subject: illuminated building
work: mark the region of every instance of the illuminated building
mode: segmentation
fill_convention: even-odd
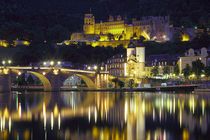
[[[180,71],[181,74],[181,71],[185,68],[187,64],[190,66],[192,66],[192,62],[197,60],[201,60],[201,61],[206,67],[207,63],[208,51],[206,48],[202,48],[199,50],[189,49],[185,54],[185,56],[181,57],[180,58],[178,62]]]
[[[117,17],[109,16],[109,17],[108,21],[102,22],[96,22],[95,18],[93,14],[89,13],[90,14],[85,14],[84,19],[83,32],[79,33],[73,33],[70,40],[63,43],[68,44],[69,44],[77,42],[84,42],[93,46],[110,46],[115,47],[119,45],[123,45],[123,46],[127,47],[131,39],[134,40],[138,40],[142,36],[147,40],[153,40],[161,42],[169,40],[169,17],[145,17],[140,20],[134,19],[133,18],[131,23],[129,23],[120,16],[118,15]]]
[[[145,76],[145,48],[144,46],[140,44],[136,45],[132,43],[130,44],[129,45],[127,49],[127,63],[125,72],[125,76],[129,77],[133,77],[134,79],[139,78],[141,78]]]
[[[118,76],[118,77],[123,76],[121,77],[125,76],[124,74],[126,64],[125,66],[125,64],[126,60],[124,55],[123,55],[117,54],[119,55],[116,55],[111,58],[107,60],[107,69],[111,75]]]
[[[1,47],[5,47],[5,48],[9,46],[9,43],[5,40],[0,40],[0,45]]]
[[[7,40],[0,40],[0,47],[5,47],[6,48],[10,46],[11,45],[15,47],[18,46],[30,46],[30,42],[25,40],[14,40],[13,43],[10,44]]]
[[[145,72],[147,77],[151,77],[152,75],[151,70],[152,72],[153,67],[157,66],[158,68],[159,74],[162,75],[163,75],[163,73],[164,67],[168,67],[169,69],[169,73],[174,73],[174,67],[175,67],[180,56],[181,55],[175,54],[177,55],[163,54],[158,54],[154,55],[148,55],[150,56],[146,57],[146,61]]]
[[[126,57],[123,55],[118,55],[114,56],[107,61],[107,69],[110,73],[112,75],[118,77],[124,77],[136,79],[144,77],[145,75],[144,69],[145,65],[145,47],[139,44],[138,45],[135,43],[130,43],[128,47],[127,48],[127,53]]]
[[[188,34],[182,34],[181,42],[182,40],[182,42],[186,42],[190,40],[190,38]]]

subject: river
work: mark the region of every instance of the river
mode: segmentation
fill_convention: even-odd
[[[210,95],[206,94],[177,93],[169,92],[143,92],[125,93],[103,92],[65,92],[55,93],[33,92],[27,92],[23,93],[19,92],[13,92],[9,94],[5,93],[0,94],[0,139],[5,140],[88,140],[201,140],[210,138]]]

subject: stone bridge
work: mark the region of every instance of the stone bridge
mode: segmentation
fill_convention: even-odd
[[[7,92],[11,91],[12,79],[14,79],[18,76],[24,73],[27,73],[32,75],[36,77],[42,82],[44,91],[59,91],[63,85],[64,81],[68,78],[73,75],[75,75],[81,78],[86,84],[88,88],[95,89],[102,88],[106,88],[108,84],[108,80],[109,74],[107,71],[90,71],[86,70],[70,69],[58,67],[20,67],[16,67],[10,66],[12,67],[0,67],[0,92]]]

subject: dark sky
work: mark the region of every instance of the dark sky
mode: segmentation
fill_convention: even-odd
[[[0,14],[1,20],[13,20],[16,22],[22,22],[21,19],[27,20],[27,18],[30,20],[34,20],[34,18],[38,18],[42,20],[46,18],[46,22],[52,22],[57,18],[55,25],[59,21],[64,25],[67,19],[70,20],[72,17],[72,20],[77,20],[74,22],[82,21],[83,15],[92,9],[92,13],[96,16],[96,19],[105,20],[108,15],[119,15],[126,16],[129,18],[145,16],[150,16],[169,15],[172,21],[178,24],[183,24],[183,22],[189,25],[196,24],[202,22],[209,22],[210,12],[210,0],[0,0]],[[72,21],[68,21],[69,23]],[[50,24],[52,23],[45,23]]]

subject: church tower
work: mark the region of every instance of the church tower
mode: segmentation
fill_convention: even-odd
[[[145,73],[145,48],[142,44],[138,44],[136,47],[136,61],[137,59],[136,69],[138,72],[137,76],[139,77],[143,77]]]
[[[126,74],[127,72],[126,76],[136,79],[141,78],[145,76],[145,48],[142,44],[136,43],[130,43],[127,49],[127,57]]]
[[[83,30],[85,34],[94,34],[95,32],[95,16],[94,18],[93,14],[89,13],[91,14],[85,14],[84,21]]]

